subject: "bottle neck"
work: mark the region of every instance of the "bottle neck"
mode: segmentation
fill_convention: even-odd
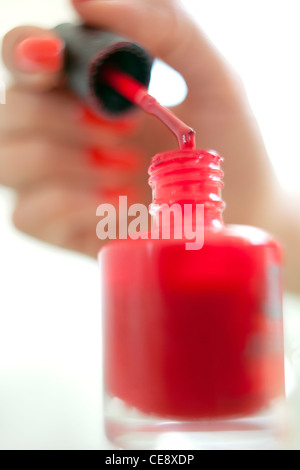
[[[150,206],[150,212],[153,218],[153,223],[159,223],[158,219],[161,207],[166,205],[170,207],[174,205],[181,206],[183,213],[186,206],[187,204],[194,213],[198,207],[202,206],[204,211],[203,216],[205,229],[217,229],[223,226],[222,212],[226,208],[221,196],[221,191],[223,187],[223,172],[221,169],[221,164],[223,160],[219,155],[212,151],[198,150],[177,150],[168,152],[161,153],[152,158],[149,170],[149,184],[152,189],[153,200]]]

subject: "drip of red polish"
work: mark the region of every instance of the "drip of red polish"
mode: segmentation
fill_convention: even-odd
[[[101,71],[101,80],[106,82],[108,84],[129,101],[137,105],[148,114],[153,115],[164,123],[176,137],[181,150],[195,149],[195,131],[184,123],[169,110],[161,105],[155,98],[151,96],[143,85],[131,76],[118,69],[116,69],[110,66]]]

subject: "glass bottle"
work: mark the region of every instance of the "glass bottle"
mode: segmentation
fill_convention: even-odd
[[[100,252],[99,258],[102,272],[104,357],[105,423],[107,436],[118,448],[129,449],[274,449],[281,445],[277,432],[277,410],[285,397],[281,270],[282,255],[280,246],[269,234],[257,228],[245,226],[225,226],[221,215],[225,207],[221,197],[222,182],[221,157],[214,152],[199,150],[177,150],[156,155],[151,161],[149,183],[153,192],[153,201],[150,207],[153,222],[152,229],[137,238],[111,241]],[[170,226],[164,231],[169,216]]]

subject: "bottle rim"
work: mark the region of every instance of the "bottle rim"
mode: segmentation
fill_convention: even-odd
[[[223,188],[223,181],[224,173],[221,168],[221,164],[224,159],[216,152],[212,150],[194,149],[188,149],[180,150],[180,149],[156,154],[152,159],[148,170],[149,178],[148,182],[152,189],[158,184],[163,184],[163,179],[168,180],[170,177],[174,183],[187,182],[204,182],[211,183],[217,186],[221,189]]]

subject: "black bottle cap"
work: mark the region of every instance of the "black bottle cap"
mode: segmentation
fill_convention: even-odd
[[[65,66],[68,83],[72,90],[88,103],[94,111],[113,119],[133,109],[134,105],[103,81],[101,81],[101,69],[104,65],[111,64],[125,72],[141,82],[144,86],[148,87],[150,80],[152,64],[152,60],[148,53],[140,46],[112,33],[79,24],[66,23],[56,27],[55,31],[65,43],[66,64]]]

